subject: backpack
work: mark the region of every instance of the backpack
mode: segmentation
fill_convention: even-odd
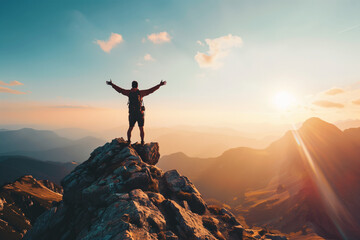
[[[129,97],[128,106],[129,104],[129,112],[140,112],[145,110],[145,108],[146,107],[142,106],[142,102],[143,103],[141,98],[140,91],[138,90],[134,92],[130,92]]]

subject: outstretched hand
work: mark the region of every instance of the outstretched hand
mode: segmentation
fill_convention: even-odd
[[[112,85],[112,80],[110,78],[110,81],[106,81],[107,86],[108,85]]]
[[[161,79],[160,86],[166,85],[167,82],[162,80]]]

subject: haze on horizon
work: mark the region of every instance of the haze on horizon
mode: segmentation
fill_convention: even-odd
[[[0,39],[0,126],[35,126],[52,129],[73,127],[99,131],[127,125],[127,99],[104,84],[110,78],[119,86],[130,88],[131,80],[138,79],[140,88],[149,88],[164,79],[169,83],[156,94],[145,98],[146,112],[146,127],[202,126],[260,133],[277,126],[282,131],[289,125],[299,123],[311,117],[318,117],[333,123],[359,119],[360,107],[360,1],[262,1],[150,1],[16,1],[3,1],[0,10],[0,25],[2,32]]]

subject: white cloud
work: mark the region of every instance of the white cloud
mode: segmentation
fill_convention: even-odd
[[[198,39],[197,44],[199,44],[200,46],[204,46],[204,43],[199,40]]]
[[[166,32],[162,32],[158,33],[153,33],[147,36],[148,40],[149,40],[155,44],[160,44],[168,42],[172,41],[171,40],[171,36]]]
[[[22,91],[15,90],[5,87],[0,87],[0,92],[4,93],[17,94],[27,94],[24,92],[20,92]]]
[[[213,39],[205,39],[206,44],[209,46],[209,51],[205,54],[206,53],[197,52],[197,53],[194,58],[198,63],[201,68],[211,68],[216,69],[222,66],[222,64],[219,60],[227,56],[232,48],[236,48],[241,47],[243,42],[241,38],[242,37],[230,35],[229,33],[229,35]]]
[[[328,108],[344,108],[344,104],[339,103],[325,100],[319,100],[314,102],[313,103],[313,104],[321,107]]]
[[[122,35],[115,33],[111,33],[111,34],[108,41],[98,40],[97,39],[96,44],[98,44],[102,50],[108,53],[117,45],[124,41],[123,40]]]
[[[326,95],[335,95],[346,92],[342,89],[340,88],[333,88],[331,89],[330,89],[326,91],[325,92]]]
[[[144,57],[144,60],[147,61],[155,61],[155,60],[150,54],[146,54]]]
[[[15,86],[22,85],[24,84],[18,81],[11,81],[10,83],[6,83],[2,81],[0,81],[0,85],[5,86]]]

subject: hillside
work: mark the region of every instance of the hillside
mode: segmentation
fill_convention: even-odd
[[[0,186],[5,183],[12,182],[18,178],[24,175],[31,175],[38,179],[46,179],[56,183],[60,184],[61,179],[73,170],[77,165],[76,163],[69,163],[49,162],[41,161],[37,159],[32,158],[23,156],[0,156]]]
[[[45,211],[51,207],[53,201],[57,202],[62,200],[61,188],[48,181],[39,181],[29,175],[28,176],[24,176],[9,184],[5,185],[0,188],[0,239],[13,240],[21,239],[25,233],[29,230],[39,216]]]

